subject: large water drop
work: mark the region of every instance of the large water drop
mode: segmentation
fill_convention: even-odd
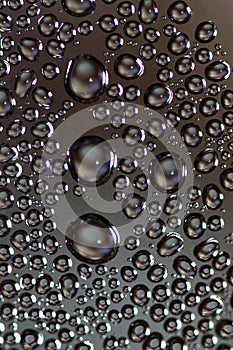
[[[82,102],[91,102],[97,99],[103,92],[105,87],[108,83],[108,74],[104,67],[102,63],[94,57],[90,55],[85,54],[76,57],[69,62],[66,73],[65,80],[65,86],[69,94],[75,99]]]
[[[86,136],[81,138],[74,142],[69,151],[69,164],[71,172],[76,181],[80,181],[86,184],[91,185],[97,185],[101,184],[105,182],[109,179],[116,164],[116,156],[108,142],[106,142],[103,138],[96,136]]]
[[[120,238],[119,234],[117,230],[108,220],[101,216],[96,214],[85,214],[69,226],[66,233],[66,242],[67,246],[74,256],[78,259],[85,262],[94,264],[106,262],[111,259],[116,255],[118,247],[120,242]]]

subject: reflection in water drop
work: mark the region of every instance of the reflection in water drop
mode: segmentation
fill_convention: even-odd
[[[178,190],[179,186],[182,186],[183,183],[187,174],[187,169],[183,159],[176,154],[172,154],[169,152],[164,152],[159,155],[151,161],[149,170],[150,174],[150,179],[153,186],[161,191],[170,193],[174,192]]]
[[[117,230],[108,220],[101,216],[96,214],[85,214],[73,223],[67,228],[66,237],[66,242],[67,246],[74,256],[78,259],[85,262],[92,264],[102,263],[106,262],[114,257],[117,253],[118,246],[120,242],[120,238],[119,234]]]
[[[65,86],[69,94],[75,99],[81,102],[91,102],[97,99],[103,92],[105,87],[108,83],[108,74],[101,62],[94,57],[93,56],[84,54],[77,57],[70,61],[67,68],[65,79]]]
[[[96,136],[87,136],[81,138],[74,142],[69,151],[69,164],[71,172],[75,180],[82,182],[89,185],[98,185],[103,183],[107,181],[111,176],[112,172],[116,165],[116,156],[113,151],[108,142],[106,142],[103,138]]]

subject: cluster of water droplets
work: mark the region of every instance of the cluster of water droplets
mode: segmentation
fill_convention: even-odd
[[[233,241],[230,214],[233,179],[232,156],[233,92],[227,82],[231,75],[231,67],[220,44],[216,42],[218,28],[210,19],[197,23],[189,5],[183,1],[165,2],[160,4],[153,0],[142,0],[138,2],[109,0],[39,0],[3,0],[0,5],[0,129],[2,140],[0,147],[1,172],[0,177],[0,349],[61,349],[90,350],[100,347],[106,350],[124,348],[167,350],[206,349],[230,350],[233,336],[233,304],[232,297],[233,271],[230,245]],[[66,163],[59,157],[49,163],[42,155],[43,151],[53,159],[60,146],[51,137],[55,129],[75,111],[92,106],[94,102],[102,103],[99,108],[90,109],[94,119],[107,124],[77,139],[69,148]],[[82,201],[91,186],[106,187],[112,191],[103,191],[103,195],[121,203],[122,222],[132,222],[132,229],[123,242],[117,224],[100,213],[88,211],[80,215]],[[160,143],[166,128],[170,130],[170,144],[177,142],[172,132],[177,128],[193,162],[195,184],[181,197],[176,193],[188,174],[185,161],[179,154],[170,152]],[[53,217],[56,204],[64,194],[77,209],[77,220],[69,225],[65,237],[58,231]],[[142,129],[140,118],[132,101],[162,113],[163,121],[147,114],[146,127]],[[120,136],[132,155],[118,160],[109,140]],[[58,182],[51,190],[42,175],[49,168],[52,177],[62,176],[64,181]],[[143,163],[151,151],[155,156],[147,168],[143,168]],[[114,114],[109,115],[105,102],[111,102]],[[148,189],[153,188],[154,197],[148,200]],[[165,202],[158,201],[158,193],[164,193]],[[42,194],[46,194],[46,206],[41,200]],[[185,210],[185,218],[179,216],[181,210]],[[148,221],[140,219],[145,212]]]

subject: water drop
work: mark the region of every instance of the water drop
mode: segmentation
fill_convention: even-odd
[[[213,184],[208,184],[210,185],[205,186],[203,190],[203,202],[207,207],[209,209],[214,210],[219,208],[222,204],[224,197],[217,185]]]
[[[62,276],[59,281],[60,283],[62,295],[65,297],[63,298],[69,299],[74,298],[77,293],[79,286],[78,280],[76,276],[73,274],[67,273],[69,274],[62,275]]]
[[[141,60],[138,58],[130,54],[125,54],[118,56],[116,60],[115,59],[114,67],[115,73],[121,77],[123,79],[135,79],[139,77],[143,74],[144,70],[144,66]]]
[[[217,332],[221,338],[228,340],[232,339],[233,337],[233,324],[232,320],[228,319],[223,319],[219,321],[216,327]]]
[[[5,117],[9,115],[13,110],[14,107],[16,103],[10,91],[6,88],[0,87],[0,117]]]
[[[69,163],[70,169],[72,174],[75,179],[89,185],[98,185],[103,183],[107,181],[110,177],[116,165],[116,156],[113,151],[109,143],[100,137],[96,136],[86,136],[81,138],[74,142],[69,151]]]
[[[27,96],[31,88],[31,87],[35,85],[37,81],[37,79],[36,75],[34,71],[30,69],[26,69],[18,72],[16,77],[15,84],[15,90],[14,88],[15,93],[18,97],[23,98]]]
[[[177,191],[179,187],[183,184],[185,177],[187,173],[187,169],[181,157],[176,154],[172,154],[169,152],[164,152],[159,155],[151,162],[150,167],[150,179],[153,186],[163,192],[171,193]]]
[[[148,323],[143,320],[136,320],[130,324],[128,334],[129,332],[129,337],[133,342],[138,343],[142,342],[150,333],[150,328],[148,324]]]
[[[49,109],[51,106],[53,102],[53,95],[51,91],[50,91],[46,88],[42,86],[41,86],[34,89],[32,94],[34,99],[38,105],[39,106],[46,108],[44,109]]]
[[[214,316],[221,313],[223,310],[224,306],[223,302],[221,298],[215,295],[211,295],[213,296],[207,298],[202,301],[199,307],[199,311],[202,316],[207,317]]]
[[[206,67],[205,71],[205,75],[210,81],[217,82],[223,81],[229,78],[229,77],[231,73],[231,68],[229,64],[225,61],[220,61],[222,60],[213,62]]]
[[[106,262],[114,257],[117,253],[117,248],[120,242],[120,238],[119,234],[117,230],[108,220],[101,216],[96,214],[84,214],[67,228],[66,238],[66,242],[67,246],[72,253],[76,258],[80,260],[91,264],[102,263]]]
[[[208,43],[215,39],[215,38],[218,34],[218,31],[216,26],[214,22],[210,21],[203,21],[205,22],[201,22],[197,27],[195,33],[196,40],[197,40],[202,43]]]
[[[140,2],[138,8],[138,13],[140,21],[145,24],[150,24],[156,21],[158,14],[158,9],[156,4],[154,0],[140,0]]]
[[[226,190],[231,191],[233,190],[233,169],[231,168],[229,169],[227,169],[222,172],[220,176],[220,179],[222,187]]]
[[[42,42],[40,40],[33,38],[25,38],[21,39],[18,45],[19,49],[20,52],[25,59],[31,62],[32,62],[38,59],[40,52],[43,48]]]
[[[222,106],[227,110],[229,110],[233,108],[233,91],[231,90],[226,90],[222,93],[221,100]]]
[[[150,108],[155,109],[160,109],[165,107],[171,103],[173,99],[173,95],[172,90],[166,85],[161,83],[157,83],[148,87],[145,93],[144,97],[144,101],[146,105]]]
[[[197,239],[201,237],[204,233],[206,229],[207,225],[206,224],[205,219],[203,215],[199,213],[193,213],[187,215],[184,221],[184,231],[187,236],[191,239]]]
[[[185,33],[181,32],[179,32],[172,36],[168,43],[168,50],[174,55],[182,55],[189,49],[190,45],[190,41],[188,37]]]
[[[107,33],[112,32],[116,30],[118,25],[118,21],[116,17],[112,15],[102,15],[98,22],[99,26],[100,27],[102,31],[107,32]]]
[[[6,33],[7,32],[11,32],[12,28],[13,28],[13,20],[11,16],[9,15],[7,15],[1,12],[0,15],[0,32]]]
[[[142,212],[145,209],[146,203],[145,199],[141,196],[135,193],[134,194],[130,194],[125,197],[122,203],[122,208],[124,215],[130,219],[134,219],[138,217]]]
[[[39,333],[35,330],[31,329],[26,329],[28,330],[24,330],[21,337],[21,343],[24,349],[34,349],[43,344],[44,338],[42,334],[43,333]]]
[[[208,261],[210,260],[218,254],[219,250],[219,243],[216,239],[212,238],[210,238],[198,244],[194,249],[194,253],[198,260],[203,261]]]
[[[66,72],[65,82],[65,86],[69,94],[75,99],[81,102],[90,102],[96,100],[103,92],[105,87],[108,83],[108,74],[101,62],[94,57],[93,56],[84,54],[76,57],[69,62]]]
[[[71,15],[80,17],[89,15],[95,11],[96,5],[95,0],[62,0],[62,4],[65,10],[66,11]]]
[[[173,265],[176,272],[181,275],[185,277],[185,278],[192,279],[194,278],[197,272],[197,267],[195,262],[193,261],[188,257],[184,255],[183,256],[181,255],[174,260],[174,264]]]
[[[173,233],[169,233],[162,238],[158,243],[157,248],[158,254],[163,257],[167,257],[175,254],[180,251],[183,247],[184,243],[182,237],[177,233],[171,232]]]
[[[14,197],[12,193],[9,189],[2,187],[0,187],[0,209],[7,209],[12,207],[14,203]]]
[[[194,163],[195,168],[198,172],[203,173],[203,174],[212,172],[218,165],[219,164],[218,157],[217,153],[212,149],[206,149],[202,151],[196,156]]]
[[[190,147],[197,147],[202,141],[202,132],[199,126],[192,123],[188,124],[187,124],[182,127],[181,132],[182,137],[186,145]]]
[[[191,18],[192,11],[190,7],[188,6],[186,2],[182,1],[174,1],[169,7],[167,12],[169,19],[178,24],[183,24],[188,22]]]
[[[195,68],[195,64],[193,60],[189,55],[182,57],[177,60],[175,64],[175,69],[177,73],[181,75],[185,75],[191,73]]]
[[[52,14],[48,14],[46,15],[41,17],[38,22],[38,29],[43,36],[51,36],[56,33],[56,31],[58,28],[59,23],[56,17]]]

